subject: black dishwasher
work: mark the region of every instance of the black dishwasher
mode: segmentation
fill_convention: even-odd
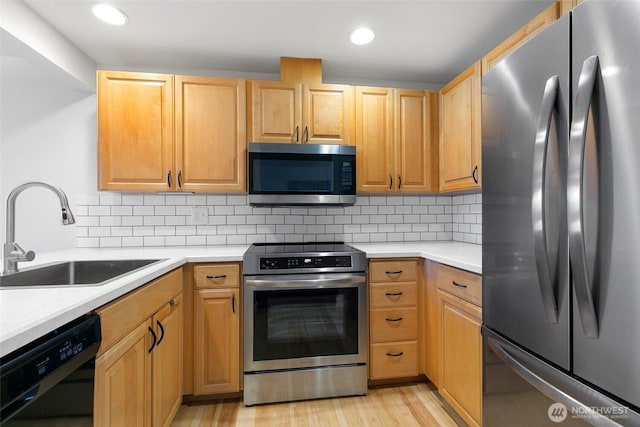
[[[0,361],[1,388],[0,393],[0,424],[7,427],[16,425],[52,425],[54,420],[76,426],[93,426],[93,400],[95,357],[101,341],[100,319],[96,314],[84,316],[66,324],[33,342],[3,357]]]

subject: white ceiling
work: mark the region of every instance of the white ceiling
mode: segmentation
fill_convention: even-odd
[[[225,71],[244,73],[278,73],[280,56],[322,58],[325,81],[362,83],[393,82],[413,87],[417,84],[441,86],[487,52],[550,4],[554,0],[508,0],[328,1],[298,0],[294,1],[202,0],[113,0],[108,2],[124,10],[131,21],[124,27],[112,27],[100,22],[91,15],[91,6],[96,0],[23,0],[27,5],[103,68],[166,72],[182,72],[186,70]],[[376,31],[376,39],[369,46],[353,46],[348,41],[348,33],[359,25],[367,25]]]

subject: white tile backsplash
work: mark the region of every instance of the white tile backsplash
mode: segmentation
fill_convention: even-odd
[[[358,196],[356,205],[347,207],[254,207],[247,205],[247,195],[183,195],[106,193],[79,197],[75,212],[78,223],[77,247],[191,246],[332,240],[352,242],[457,241],[482,244],[482,228],[481,193],[449,196],[444,195],[382,195]],[[205,208],[208,213],[205,225],[195,225],[191,211],[196,208]]]

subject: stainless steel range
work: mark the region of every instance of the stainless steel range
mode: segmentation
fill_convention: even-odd
[[[243,258],[244,280],[244,405],[350,395],[364,395],[367,391],[367,335],[366,258],[365,253],[342,243],[298,243],[294,244],[255,244],[248,249]]]

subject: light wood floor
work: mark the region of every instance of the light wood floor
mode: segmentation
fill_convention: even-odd
[[[423,427],[428,426],[456,427],[457,425],[445,410],[435,392],[428,384],[421,383],[403,386],[370,389],[367,396],[348,397],[262,405],[245,407],[241,401],[217,401],[210,404],[196,404],[181,406],[172,424],[173,427],[218,426],[236,426],[319,427],[396,426],[400,427],[417,426]]]

